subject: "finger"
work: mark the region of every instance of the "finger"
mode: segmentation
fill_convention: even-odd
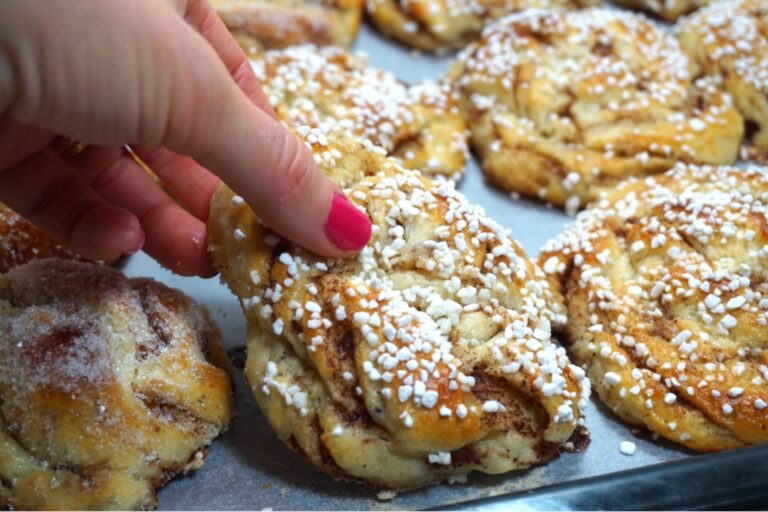
[[[312,155],[306,146],[281,125],[256,108],[245,105],[232,113],[229,121],[222,123],[210,139],[188,141],[188,145],[179,146],[179,151],[197,152],[197,160],[218,174],[227,184],[247,201],[265,224],[286,238],[316,253],[331,257],[341,257],[362,249],[370,239],[371,225],[368,217],[353,207],[334,183],[317,168]]]
[[[246,95],[260,108],[274,118],[278,118],[261,88],[258,81],[244,52],[207,0],[189,0],[186,5],[185,20],[204,37],[217,53],[233,78]]]
[[[96,192],[108,201],[131,212],[137,217],[146,236],[144,251],[171,270],[182,275],[212,276],[216,273],[210,263],[206,248],[206,228],[203,222],[184,210],[162,191],[152,178],[122,150],[110,148],[90,148],[76,158],[72,159],[71,163]]]
[[[211,198],[220,181],[217,177],[201,166],[191,158],[177,154],[163,147],[155,148],[148,148],[140,146],[135,146],[131,148],[147,165],[179,200],[185,205],[194,216],[207,222]]]
[[[50,149],[45,149],[0,173],[0,199],[11,208],[40,228],[45,233],[82,256],[97,260],[112,260],[124,254],[131,254],[141,249],[144,242],[144,236],[137,218],[127,210],[108,204],[80,177],[74,173],[70,166]]]
[[[4,169],[18,163],[45,148],[54,140],[55,136],[48,131],[15,121],[8,113],[0,114],[0,169]]]
[[[172,81],[179,88],[171,96],[170,115],[165,145],[176,152],[189,155],[221,178],[248,202],[266,224],[286,238],[316,253],[331,257],[340,257],[363,248],[370,237],[370,220],[345,201],[335,199],[341,190],[318,168],[309,149],[281,124],[253,104],[231,80],[226,69],[218,60],[205,57],[212,51],[209,46],[194,48],[194,39],[201,37],[196,33],[187,42],[195,59],[177,62],[184,70],[184,76]],[[216,102],[209,102],[208,98],[216,98]],[[190,104],[197,106],[191,111]]]

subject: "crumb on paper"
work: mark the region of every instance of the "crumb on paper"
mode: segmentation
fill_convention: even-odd
[[[624,455],[631,456],[635,454],[636,448],[636,444],[630,441],[622,441],[619,445],[619,451]]]
[[[451,475],[446,479],[446,483],[450,485],[464,484],[467,483],[468,479],[467,475]]]
[[[377,499],[383,501],[387,501],[391,500],[395,498],[397,494],[397,492],[392,490],[385,490],[377,493]]]

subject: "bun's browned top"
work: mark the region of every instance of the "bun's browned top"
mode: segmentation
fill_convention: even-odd
[[[320,46],[333,45],[348,47],[353,43],[359,29],[363,13],[363,0],[211,0],[211,4],[242,47],[253,58],[268,50],[302,44],[312,44]]]
[[[373,147],[333,134],[328,136],[312,131],[307,136],[323,170],[344,187],[350,199],[372,218],[373,238],[356,259],[324,260],[283,241],[259,223],[247,205],[224,186],[213,199],[209,232],[214,259],[226,282],[241,300],[250,327],[246,374],[260,404],[275,430],[286,443],[332,474],[391,488],[412,488],[477,470],[496,474],[551,459],[575,431],[589,390],[582,370],[570,364],[564,350],[552,343],[550,325],[563,321],[542,274],[504,230],[447,183],[437,183],[414,171],[405,170]]]
[[[570,11],[583,7],[599,5],[601,0],[408,0],[366,0],[366,7],[371,19],[382,32],[395,38],[404,43],[419,49],[431,51],[440,51],[463,48],[466,44],[477,38],[484,26],[508,14],[533,8],[537,8]]]
[[[541,198],[574,212],[623,179],[666,171],[679,161],[696,163],[729,164],[736,158],[743,131],[742,118],[713,79],[694,79],[689,60],[674,37],[642,16],[598,8],[565,13],[536,9],[508,16],[485,30],[481,38],[462,52],[449,75],[457,85],[472,134],[472,143],[480,155],[487,179],[501,188]]]
[[[667,438],[702,452],[768,442],[768,358],[765,341],[768,330],[768,286],[766,282],[766,259],[768,255],[768,170],[761,168],[700,167],[679,165],[668,173],[627,183],[578,218],[572,227],[544,247],[539,261],[555,288],[560,287],[568,310],[569,322],[566,331],[570,352],[576,361],[587,365],[589,377],[603,400],[626,421],[645,426]]]
[[[405,167],[418,169],[427,174],[436,174],[455,179],[463,173],[467,157],[467,127],[459,110],[458,99],[450,86],[426,82],[412,86],[405,84],[388,71],[371,68],[364,57],[338,48],[319,48],[311,46],[301,46],[266,53],[254,63],[254,68],[268,98],[279,117],[294,129],[302,126],[322,129],[325,133],[338,127],[359,138],[369,140],[400,160]]]
[[[226,361],[218,344],[219,333],[206,310],[181,293],[148,279],[129,279],[110,267],[62,260],[37,260],[0,276],[0,478],[0,501],[15,509],[146,509],[155,506],[154,489],[177,473],[201,466],[207,445],[226,428],[234,413]]]

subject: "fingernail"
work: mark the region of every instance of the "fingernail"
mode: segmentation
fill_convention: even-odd
[[[333,198],[332,207],[325,226],[326,235],[341,251],[360,251],[368,242],[371,235],[371,223],[368,217],[357,209],[343,194],[335,193]]]
[[[131,250],[124,252],[124,256],[130,256],[136,254],[142,250],[145,243],[145,235],[142,229],[139,232],[138,242],[135,248]]]

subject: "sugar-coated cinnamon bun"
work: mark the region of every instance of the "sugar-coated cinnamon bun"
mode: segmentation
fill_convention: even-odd
[[[284,443],[329,474],[394,489],[414,488],[471,472],[502,473],[552,459],[576,431],[589,389],[585,376],[551,340],[551,325],[565,321],[540,272],[507,233],[446,182],[435,182],[415,171],[406,170],[371,146],[337,135],[311,132],[306,136],[324,171],[345,189],[351,201],[372,218],[373,238],[356,258],[341,260],[321,259],[282,240],[262,225],[246,204],[223,185],[214,195],[209,227],[212,256],[227,284],[241,300],[248,322],[248,355],[246,374],[260,406]]]
[[[149,279],[130,279],[110,267],[64,260],[48,259],[31,262],[0,276],[0,505],[14,509],[151,509],[156,503],[154,490],[176,474],[202,466],[206,446],[227,427],[233,415],[232,395],[225,357],[218,344],[219,334],[207,311],[186,296]]]
[[[212,5],[244,50],[252,56],[257,56],[265,50],[301,44],[312,44],[320,46],[333,45],[348,47],[353,43],[359,29],[363,13],[363,0],[211,0]]]
[[[467,128],[459,109],[458,98],[449,85],[426,82],[409,87],[387,71],[370,67],[364,57],[338,48],[317,48],[310,45],[268,52],[254,63],[254,69],[276,113],[291,127],[307,126],[327,131],[340,128],[357,137],[370,140],[401,160],[404,166],[455,179],[463,173],[467,156]]]
[[[697,451],[713,451],[768,442],[768,355],[765,342],[768,331],[768,285],[766,281],[768,250],[768,170],[761,168],[699,167],[680,165],[665,174],[629,182],[579,216],[571,227],[544,247],[539,261],[552,283],[563,295],[570,320],[564,334],[574,361],[585,365],[592,384],[608,407],[629,423],[642,426]]]
[[[601,0],[398,0],[366,0],[366,9],[373,23],[384,33],[406,44],[421,50],[434,51],[463,48],[467,44],[478,37],[484,26],[508,14],[532,8],[552,9],[570,11],[584,7],[601,4]]]
[[[683,20],[677,26],[678,36],[684,49],[689,54],[699,73],[716,76],[721,79],[723,88],[732,96],[734,104],[747,122],[747,157],[762,163],[768,162],[768,3],[761,0],[731,0],[715,3]]]
[[[534,10],[508,16],[490,28],[460,56],[449,75],[457,85],[472,134],[472,144],[480,156],[487,179],[498,187],[543,199],[575,211],[627,177],[651,175],[668,170],[677,162],[729,164],[737,157],[744,122],[727,95],[719,90],[714,79],[694,79],[690,63],[674,37],[641,16],[602,9],[588,9],[571,13]]]

